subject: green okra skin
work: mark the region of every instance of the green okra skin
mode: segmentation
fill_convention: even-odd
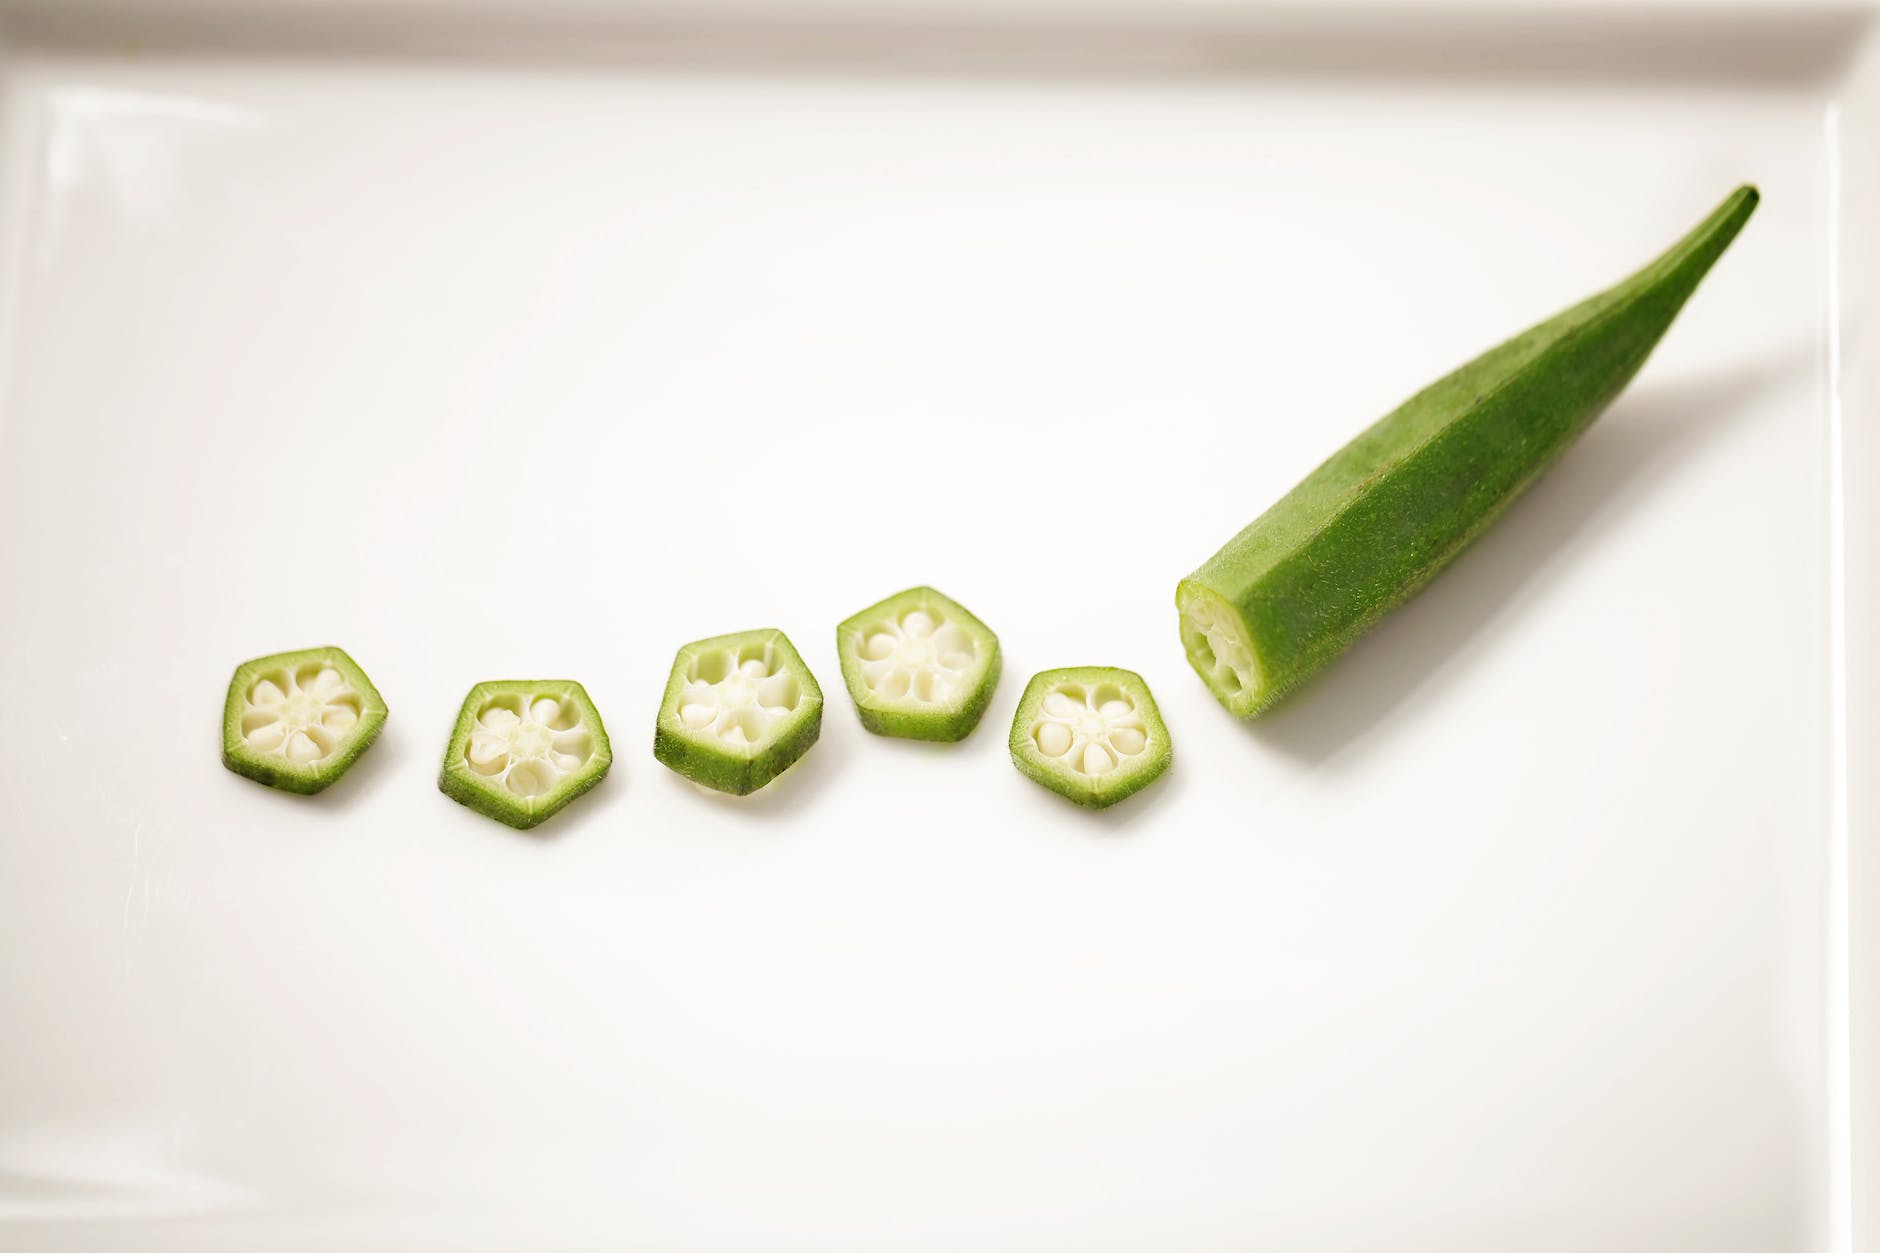
[[[478,813],[521,831],[541,824],[601,782],[611,768],[611,744],[598,711],[583,686],[571,680],[510,680],[479,683],[468,691],[446,746],[439,774],[440,791]]]
[[[1602,413],[1640,369],[1683,305],[1750,216],[1759,198],[1755,187],[1737,189],[1689,234],[1633,276],[1505,342],[1418,393],[1338,451],[1180,583],[1176,595],[1184,647],[1191,664],[1226,708],[1243,718],[1259,714],[1339,655],[1378,620],[1418,590],[1477,536]]]
[[[1014,764],[1023,775],[1081,806],[1102,810],[1132,795],[1162,776],[1172,762],[1172,743],[1146,681],[1135,672],[1119,668],[1086,666],[1048,670],[1033,676],[1019,700],[1008,744]]]
[[[761,629],[702,639],[678,650],[656,721],[654,755],[661,763],[700,785],[732,795],[747,795],[767,785],[809,751],[821,734],[823,693],[808,667],[782,630]]]
[[[897,593],[844,620],[837,628],[836,645],[843,678],[864,728],[878,735],[941,742],[961,741],[977,727],[997,686],[1002,664],[997,636],[962,605],[930,587],[920,586]]]
[[[230,771],[277,789],[301,795],[317,794],[341,778],[376,739],[388,717],[384,701],[361,667],[343,649],[329,646],[274,654],[244,662],[234,670],[225,699],[223,723],[223,762]]]

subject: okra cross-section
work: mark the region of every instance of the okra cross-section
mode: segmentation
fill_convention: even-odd
[[[1098,810],[1121,801],[1156,780],[1168,767],[1173,756],[1170,738],[1146,682],[1133,671],[1104,667],[1081,667],[1045,671],[1032,678],[1020,700],[1011,731],[1010,748],[1015,765],[1025,776],[1083,806]]]
[[[611,767],[611,745],[599,714],[582,685],[570,680],[490,681],[473,686],[463,704],[444,755],[439,781],[441,791],[471,809],[519,830],[539,825],[599,783]]]
[[[223,761],[230,770],[270,786],[298,794],[315,794],[338,780],[376,739],[388,715],[380,694],[355,661],[337,646],[274,654],[245,662],[235,670],[226,696],[223,731]]]
[[[980,620],[956,602],[930,587],[916,587],[896,594],[843,621],[837,629],[837,647],[843,677],[864,727],[875,734],[933,741],[959,741],[972,732],[984,713],[999,679],[1001,660],[997,638]]]
[[[674,771],[708,788],[744,796],[768,784],[812,748],[820,733],[823,698],[818,683],[783,631],[763,629],[698,640],[679,649],[659,710],[654,743],[655,757]]]

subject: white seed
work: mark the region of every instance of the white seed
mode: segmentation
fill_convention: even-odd
[[[285,725],[277,721],[262,726],[248,733],[246,737],[248,744],[259,751],[271,752],[281,747],[288,733]]]
[[[1074,717],[1084,712],[1083,702],[1073,699],[1061,692],[1054,691],[1046,695],[1043,704],[1044,711],[1052,716],[1064,718]]]
[[[252,703],[259,706],[272,706],[284,703],[286,697],[282,689],[271,680],[263,679],[252,687],[249,698]]]
[[[321,725],[331,730],[339,731],[351,726],[358,720],[356,715],[350,708],[343,706],[337,706],[327,709],[321,719]]]
[[[930,614],[922,610],[913,610],[902,619],[902,627],[908,636],[918,639],[926,637],[934,633],[937,624]]]
[[[497,733],[506,733],[514,729],[520,722],[520,718],[510,710],[499,706],[487,710],[481,715],[479,720],[483,726]]]
[[[681,719],[690,727],[697,729],[709,725],[716,716],[716,709],[708,705],[695,703],[683,705],[680,710]]]
[[[892,699],[898,699],[907,695],[911,685],[911,676],[907,670],[898,668],[891,671],[875,689],[882,695]]]
[[[946,654],[961,653],[971,655],[975,650],[975,645],[971,636],[965,629],[956,623],[949,623],[937,630],[934,636],[934,643],[937,649]]]
[[[1109,745],[1125,755],[1135,755],[1141,753],[1146,746],[1146,736],[1143,731],[1132,728],[1113,729],[1109,736]]]
[[[1134,705],[1125,699],[1113,699],[1103,703],[1097,711],[1106,719],[1117,720],[1134,711]]]
[[[783,710],[790,710],[795,708],[800,698],[799,686],[794,676],[786,673],[780,673],[769,678],[757,690],[757,701],[765,707]]]
[[[720,732],[721,737],[733,743],[756,743],[761,739],[764,728],[764,719],[755,709],[747,708],[740,711],[725,723]]]
[[[539,795],[548,790],[551,783],[546,771],[537,762],[528,762],[519,765],[510,771],[505,780],[505,785],[514,793],[525,798]]]
[[[561,715],[561,705],[553,698],[543,697],[537,699],[530,707],[530,717],[536,722],[546,726],[552,726],[558,723]]]
[[[557,769],[563,772],[571,772],[579,768],[583,763],[584,758],[570,754],[556,752],[551,754],[549,759]]]
[[[329,699],[340,691],[344,685],[341,675],[335,670],[328,668],[320,671],[308,686],[307,690],[323,699]]]
[[[1071,747],[1072,737],[1070,730],[1061,723],[1049,722],[1036,727],[1034,737],[1041,751],[1048,757],[1060,757]]]
[[[767,676],[769,670],[761,659],[751,659],[742,663],[739,668],[741,673],[748,678],[761,679]]]
[[[286,753],[289,759],[299,762],[309,762],[317,759],[324,754],[319,745],[304,732],[296,732],[287,743]]]
[[[505,757],[507,750],[506,742],[496,736],[482,731],[472,734],[467,750],[468,759],[475,765],[486,766],[499,762]]]
[[[1100,774],[1110,769],[1114,763],[1109,753],[1100,744],[1086,744],[1082,759],[1083,772],[1089,774]]]
[[[871,660],[881,660],[890,656],[895,649],[897,643],[892,635],[884,632],[868,636],[861,651],[865,658]]]

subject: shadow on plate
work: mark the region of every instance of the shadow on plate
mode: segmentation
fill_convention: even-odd
[[[1415,692],[1460,674],[1472,649],[1515,624],[1526,593],[1561,572],[1560,554],[1593,536],[1618,526],[1651,491],[1648,480],[1743,419],[1763,398],[1815,364],[1812,350],[1798,349],[1673,385],[1643,388],[1623,396],[1565,456],[1505,512],[1498,522],[1415,597],[1386,618],[1331,666],[1265,715],[1242,725],[1248,735],[1268,747],[1315,767],[1380,728]],[[1811,414],[1790,414],[1791,420],[1810,421]]]

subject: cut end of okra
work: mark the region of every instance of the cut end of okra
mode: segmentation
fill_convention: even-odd
[[[230,770],[272,787],[299,794],[315,794],[338,780],[375,740],[388,714],[380,694],[355,661],[337,646],[278,653],[246,662],[235,670],[226,696],[223,735],[223,761]]]
[[[875,734],[949,743],[963,739],[976,727],[989,703],[1000,674],[1001,660],[997,637],[980,620],[956,602],[930,587],[916,587],[896,594],[843,621],[837,629],[837,649],[843,677],[864,727]]]
[[[1177,591],[1181,636],[1188,661],[1220,703],[1237,716],[1248,717],[1263,706],[1268,696],[1255,649],[1237,610],[1224,599],[1192,581],[1183,581]]]
[[[1029,778],[1083,806],[1099,810],[1127,798],[1158,778],[1170,766],[1173,745],[1146,682],[1133,671],[1104,667],[1081,667],[1045,671],[1033,677],[1021,697],[1011,730],[1010,749],[1016,767]]]
[[[821,689],[796,649],[780,630],[763,629],[704,639],[685,646],[678,651],[657,719],[654,749],[656,759],[692,781],[729,794],[745,795],[764,787],[812,748],[820,733],[823,699]]]
[[[581,684],[566,680],[484,682],[471,689],[461,709],[443,759],[438,786],[447,795],[475,811],[517,829],[529,829],[545,821],[601,781],[611,766],[611,746],[599,713]]]

